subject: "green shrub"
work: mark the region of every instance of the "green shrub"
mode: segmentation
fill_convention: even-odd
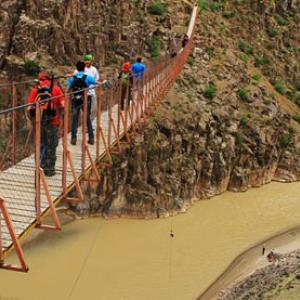
[[[249,120],[247,116],[248,115],[243,115],[240,120],[240,125],[245,127],[246,126],[248,125]]]
[[[264,65],[262,66],[270,65],[271,63],[270,59],[269,59],[263,55],[259,56],[255,56],[254,61],[255,59],[255,66],[257,66]]]
[[[243,52],[247,54],[253,54],[253,49],[249,43],[243,40],[240,40],[238,44],[238,48]]]
[[[296,83],[296,90],[299,91],[300,91],[300,81]]]
[[[224,11],[222,14],[223,17],[227,19],[229,19],[235,17],[236,13],[235,11]]]
[[[297,114],[292,117],[296,122],[300,123],[300,115],[298,114]]]
[[[249,61],[249,56],[247,54],[243,53],[240,55],[240,59],[247,65]]]
[[[193,95],[191,93],[187,93],[186,95],[190,102],[193,98]]]
[[[294,136],[296,132],[294,128],[293,127],[289,127],[287,133],[283,133],[279,135],[279,143],[282,148],[286,148],[287,147],[292,143]]]
[[[290,144],[291,140],[290,134],[286,133],[282,134],[279,137],[279,143],[282,148],[285,148]]]
[[[162,3],[160,0],[157,0],[153,2],[148,8],[149,13],[153,15],[163,15],[166,11],[166,4]]]
[[[195,62],[195,58],[193,56],[189,56],[187,60],[187,64],[191,66],[193,66]]]
[[[296,134],[296,131],[293,127],[289,126],[288,129],[289,134],[293,136]]]
[[[278,25],[283,26],[287,26],[289,23],[289,21],[281,16],[280,15],[276,15],[275,17]]]
[[[263,75],[269,77],[273,74],[273,70],[268,66],[263,66],[262,71]]]
[[[209,4],[207,0],[198,0],[198,3],[200,10],[208,10],[209,6]]]
[[[286,88],[282,82],[277,80],[278,81],[273,81],[272,83],[274,87],[277,92],[283,95],[286,94],[287,91]]]
[[[205,50],[209,56],[213,56],[214,52],[214,48],[212,47],[207,47]]]
[[[294,101],[297,105],[298,106],[300,107],[300,95],[296,95]]]
[[[271,50],[275,49],[276,47],[276,45],[271,41],[266,41],[265,45],[266,49]]]
[[[205,97],[211,100],[216,96],[217,92],[217,88],[213,82],[209,83],[208,87],[205,89],[203,93],[204,97]]]
[[[210,10],[214,12],[219,10],[221,8],[222,4],[218,2],[214,1],[211,1],[209,4],[209,6]]]
[[[235,135],[235,139],[237,143],[237,144],[241,145],[245,142],[245,138],[243,134],[240,132],[236,132]]]
[[[152,58],[156,58],[160,57],[161,53],[161,41],[159,37],[155,35],[154,35],[146,41],[147,46],[149,47],[150,53]]]
[[[293,90],[287,90],[286,92],[286,96],[291,100],[293,101],[295,98],[295,91]]]
[[[28,75],[37,76],[40,71],[39,63],[37,61],[33,60],[25,60],[24,66],[25,70]]]
[[[276,28],[271,27],[271,28],[268,29],[268,35],[271,37],[276,37],[278,34],[278,32]]]
[[[252,77],[253,80],[258,82],[259,81],[261,80],[261,75],[259,74],[254,74]]]
[[[242,99],[240,100],[247,101],[249,98],[249,91],[245,88],[241,88],[239,91],[239,97]]]
[[[145,16],[146,17],[144,12],[142,11],[138,11],[136,17],[137,21],[141,23],[145,23],[146,20]]]
[[[120,161],[120,159],[117,155],[113,154],[112,153],[111,157],[113,165],[115,165],[119,163]]]

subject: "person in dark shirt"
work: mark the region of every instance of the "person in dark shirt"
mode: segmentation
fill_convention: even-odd
[[[97,83],[96,79],[92,76],[84,74],[85,66],[84,62],[79,61],[76,65],[77,70],[77,74],[73,76],[68,79],[68,84],[69,90],[73,92],[77,89],[79,91],[72,96],[72,115],[71,144],[76,146],[77,140],[77,135],[78,121],[80,112],[83,108],[83,97],[84,93],[80,91],[91,86],[92,85],[96,85]],[[88,101],[87,106],[87,126],[89,138],[88,143],[92,145],[94,144],[94,136],[92,124],[91,119],[91,108],[92,104],[91,101]]]

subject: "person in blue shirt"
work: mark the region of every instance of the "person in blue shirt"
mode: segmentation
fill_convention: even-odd
[[[143,96],[143,82],[144,74],[146,70],[146,67],[144,63],[142,63],[142,58],[140,57],[138,57],[132,67],[131,72],[132,70],[133,80],[134,90],[136,90],[136,92],[134,94],[134,100],[137,99],[137,100],[142,98]]]
[[[142,59],[143,58],[139,57],[135,60],[137,61],[132,65],[132,73],[134,78],[140,80],[142,79],[146,70],[146,67],[144,63],[142,63]]]
[[[76,146],[77,139],[77,135],[78,121],[80,112],[83,108],[84,92],[82,91],[92,85],[96,85],[97,83],[96,79],[92,76],[87,75],[84,73],[85,67],[85,63],[80,61],[76,63],[77,74],[73,76],[68,79],[68,83],[69,91],[73,93],[71,97],[72,101],[72,109],[71,144]],[[89,138],[88,143],[92,145],[94,144],[94,136],[91,118],[91,108],[92,104],[91,101],[88,101],[87,106],[87,126]]]

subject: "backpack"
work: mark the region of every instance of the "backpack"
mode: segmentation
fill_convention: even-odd
[[[52,100],[47,101],[48,99],[52,97],[53,81],[53,75],[51,78],[51,82],[50,87],[44,87],[38,86],[37,89],[37,93],[38,99],[40,103],[41,115],[41,122],[44,126],[45,125],[49,124],[56,115],[56,109],[54,104]],[[36,110],[35,106],[29,109],[29,118],[34,119],[36,114]]]
[[[52,81],[50,87],[38,87],[39,102],[41,103],[41,119],[42,125],[46,125],[50,123],[56,115],[56,109],[55,105],[52,100],[46,101],[52,97]]]
[[[73,77],[74,80],[72,86],[71,86],[73,94],[72,97],[72,104],[75,106],[79,106],[83,105],[83,101],[84,93],[83,89],[87,88],[86,80],[87,76],[86,74],[82,76],[84,77],[78,78],[76,75],[74,76]]]
[[[120,80],[121,78],[121,82],[123,86],[127,86],[129,79],[129,72],[122,72],[121,75]]]

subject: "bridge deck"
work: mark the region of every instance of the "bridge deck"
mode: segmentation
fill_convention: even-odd
[[[35,201],[35,167],[34,154],[31,155],[15,165],[0,173],[0,190],[4,199],[13,223],[16,234],[18,238],[25,232],[36,222]],[[50,193],[54,202],[63,196],[62,192],[62,172],[63,168],[62,164],[63,156],[63,152],[62,139],[60,139],[57,149],[56,174],[52,177],[47,177],[47,181]],[[68,148],[72,156],[77,177],[81,177],[81,160],[82,130],[78,127],[77,142],[75,146],[70,144]],[[2,249],[4,253],[12,244],[11,237],[6,226],[2,226]],[[101,126],[107,140],[108,132],[108,111],[101,113]],[[43,214],[48,210],[49,206],[45,192],[42,188],[41,195],[41,210]],[[74,180],[70,168],[67,169],[67,186],[70,187],[74,185]],[[89,145],[89,149],[94,162],[96,159],[96,145]],[[113,118],[117,125],[117,105],[115,105],[112,112]],[[100,143],[100,157],[105,151],[103,143]],[[112,132],[112,144],[116,139],[113,130]],[[68,144],[70,141],[70,133],[68,136]],[[94,119],[93,129],[96,128]],[[120,130],[123,130],[120,123]]]

